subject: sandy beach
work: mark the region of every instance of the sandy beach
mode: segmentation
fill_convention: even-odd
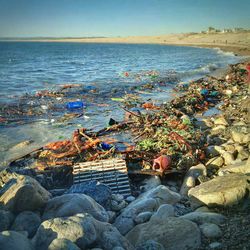
[[[89,38],[56,38],[16,39],[12,40],[19,41],[25,41],[48,42],[68,42],[91,43],[118,43],[141,44],[159,44],[172,45],[191,46],[219,48],[225,51],[233,52],[237,55],[246,56],[250,55],[250,32],[243,32],[239,33],[213,33],[209,34],[197,33],[191,33],[171,34],[155,36],[139,36],[117,37]]]

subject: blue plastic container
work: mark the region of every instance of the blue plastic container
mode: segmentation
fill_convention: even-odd
[[[70,109],[78,109],[86,107],[86,105],[81,101],[76,101],[74,102],[68,102],[67,104],[67,108]]]
[[[206,96],[210,93],[209,92],[207,89],[202,89],[200,92],[201,95]]]

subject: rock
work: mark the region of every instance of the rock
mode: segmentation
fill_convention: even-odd
[[[223,247],[222,243],[218,242],[212,242],[214,243],[210,243],[209,246],[210,249],[222,249]]]
[[[136,198],[133,196],[128,196],[126,199],[127,202],[129,203],[133,202]]]
[[[205,237],[210,238],[220,238],[222,236],[222,232],[220,228],[215,224],[209,223],[205,223],[200,226],[201,231]]]
[[[11,228],[11,230],[16,231],[26,231],[28,232],[28,236],[29,238],[33,237],[36,232],[38,228],[41,223],[41,219],[37,214],[30,211],[25,211],[21,213],[16,217],[14,222]]]
[[[3,210],[0,210],[0,232],[3,231],[5,231],[9,229],[14,219],[14,215],[11,212]]]
[[[215,145],[210,145],[212,146],[208,146],[205,150],[206,156],[210,158],[213,157],[219,156],[221,154],[225,152],[224,147]]]
[[[207,206],[203,206],[198,208],[194,211],[197,212],[212,212]]]
[[[28,210],[33,211],[43,208],[52,195],[46,190],[34,179],[28,176],[16,175],[16,177],[11,179],[6,183],[5,183],[3,187],[0,191],[0,205],[4,210],[8,210],[16,213]]]
[[[210,128],[214,125],[212,123],[209,119],[205,119],[205,118],[201,120],[198,120],[194,121],[194,125],[197,129],[198,128],[202,130],[205,130]]]
[[[197,249],[200,245],[201,240],[200,237],[200,231],[196,224],[190,221],[184,219],[172,217],[169,217],[162,220],[151,220],[146,223],[140,224],[133,228],[126,236],[126,237],[134,246],[138,246],[149,240],[153,240],[162,244],[165,248],[170,250],[183,249]]]
[[[229,165],[220,169],[218,173],[219,176],[222,176],[229,173],[235,173],[250,174],[250,164],[247,163],[247,161],[243,161],[245,162],[241,162],[237,164],[231,165]]]
[[[187,214],[186,214],[180,217],[181,218],[189,220],[198,224],[211,223],[218,225],[222,224],[225,221],[226,217],[220,214],[211,212],[192,212]]]
[[[115,200],[111,200],[111,210],[114,211],[119,211],[124,208],[125,208],[127,204],[125,200],[122,200],[119,204],[119,202]]]
[[[160,206],[157,211],[151,218],[151,220],[160,220],[164,219],[168,217],[174,217],[175,213],[175,210],[173,206],[168,204],[164,204]]]
[[[113,249],[115,247],[122,247],[125,249],[131,249],[132,247],[130,243],[121,235],[117,229],[108,223],[101,222],[93,218],[90,214],[82,213],[74,216],[61,218],[56,218],[47,220],[42,223],[38,229],[36,234],[32,240],[36,250],[47,250],[52,241],[58,238],[61,239],[61,238],[69,240],[75,244],[81,249],[89,249],[95,245],[105,250]]]
[[[145,242],[136,247],[136,250],[165,250],[165,249],[162,244],[159,243],[153,240],[149,240]]]
[[[224,160],[220,155],[219,157],[215,157],[210,159],[206,164],[206,167],[209,168],[215,168],[217,169],[223,166],[224,162]]]
[[[110,187],[102,183],[100,183],[96,181],[91,181],[89,182],[85,182],[77,184],[72,185],[70,189],[66,192],[67,194],[74,193],[81,193],[89,196],[106,209],[109,209],[110,205],[112,191],[111,191]]]
[[[214,120],[214,124],[217,125],[221,125],[228,126],[229,125],[225,118],[226,117],[220,116],[222,117],[219,117],[215,119]]]
[[[124,196],[120,194],[112,194],[111,196],[112,200],[114,200],[118,202],[119,203],[123,201],[124,201]]]
[[[237,130],[232,130],[231,133],[232,137],[234,141],[240,144],[245,144],[249,142],[250,140],[250,136],[249,132],[248,134],[241,132],[235,131]]]
[[[230,165],[234,160],[234,158],[233,154],[229,152],[225,152],[223,155],[223,157],[225,165]]]
[[[196,180],[199,176],[206,176],[207,174],[206,168],[203,164],[199,164],[195,166],[193,166],[191,167],[186,174],[182,185],[180,190],[180,194],[183,196],[186,196],[188,193],[189,189],[195,186]]]
[[[0,249],[3,250],[34,250],[34,249],[31,243],[23,234],[13,231],[4,231],[0,233]]]
[[[135,224],[134,220],[139,213],[144,212],[152,212],[156,211],[159,207],[160,205],[165,204],[174,204],[181,200],[180,194],[173,192],[166,187],[162,185],[161,185],[150,190],[145,193],[141,194],[135,201],[131,202],[117,218],[114,224],[123,235],[125,234],[132,229],[135,225]]]
[[[80,250],[80,248],[75,244],[69,240],[64,238],[59,238],[61,239],[55,238],[57,239],[54,239],[51,243],[48,248],[48,250]]]
[[[250,177],[242,174],[230,174],[223,176],[218,176],[211,180],[201,184],[189,190],[188,194],[191,202],[196,203],[204,204],[209,207],[218,206],[230,206],[237,203],[242,200],[249,191],[249,179]]]
[[[116,217],[116,212],[112,211],[107,211],[107,213],[109,217],[109,221],[107,222],[112,223],[115,221]]]
[[[105,222],[108,222],[109,218],[109,217],[105,209],[93,199],[90,197],[84,194],[64,194],[64,195],[56,197],[52,199],[47,203],[42,219],[45,220],[57,217],[65,217],[74,215],[78,213],[88,213],[92,215],[95,219]]]
[[[242,160],[243,161],[248,159],[249,157],[249,152],[243,149],[243,150],[238,151],[237,159]]]
[[[140,188],[142,192],[146,192],[157,187],[157,186],[161,185],[161,181],[159,177],[157,176],[154,176],[150,177],[146,179],[142,182],[142,186]]]
[[[224,131],[226,130],[226,126],[222,125],[217,125],[211,129],[211,134],[215,135],[219,134]]]
[[[139,214],[138,214],[136,218],[134,220],[135,223],[138,224],[144,223],[148,221],[149,221],[149,220],[153,214],[152,212],[143,212]]]

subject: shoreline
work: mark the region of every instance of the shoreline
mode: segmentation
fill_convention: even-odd
[[[198,47],[211,48],[219,48],[226,52],[232,52],[237,55],[242,56],[250,56],[250,32],[245,32],[243,33],[215,33],[207,34],[195,33],[173,34],[154,36],[140,36],[118,37],[80,38],[24,38],[2,39],[2,41],[0,37],[0,42],[47,42],[70,43],[99,43],[106,44],[110,43],[117,44],[157,44],[161,45],[184,46]]]

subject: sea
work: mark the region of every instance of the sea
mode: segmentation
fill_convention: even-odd
[[[0,42],[0,161],[3,166],[13,159],[40,147],[49,142],[71,138],[72,131],[83,126],[91,131],[96,131],[107,126],[111,118],[117,121],[122,121],[124,117],[124,112],[121,101],[125,99],[136,98],[143,102],[164,103],[174,98],[179,94],[174,91],[176,84],[185,83],[202,77],[228,65],[239,62],[240,58],[229,52],[224,52],[217,48],[213,49],[207,48],[143,44],[106,44],[84,43],[42,42]],[[27,117],[15,114],[11,116],[11,112],[20,107],[24,110],[39,110],[39,115]],[[67,103],[77,101],[84,103],[84,108],[79,110],[71,110],[67,108]],[[63,87],[70,84],[77,86],[72,88],[64,95],[59,95]],[[48,98],[40,95],[46,91],[59,94],[57,96]],[[64,121],[63,116],[78,113],[79,117]],[[129,135],[123,135],[120,140],[129,140]]]

